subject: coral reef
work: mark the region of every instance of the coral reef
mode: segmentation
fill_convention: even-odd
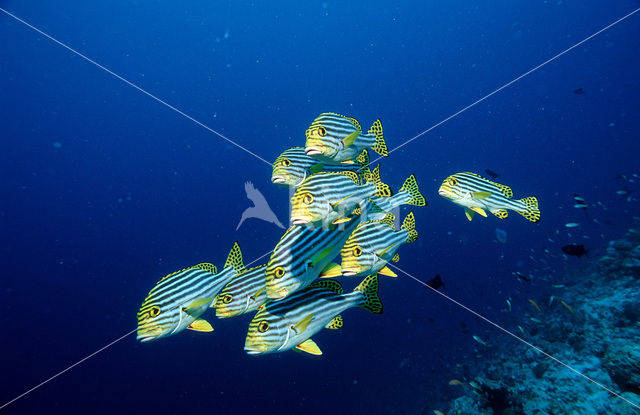
[[[628,232],[623,239],[609,242],[605,255],[592,266],[592,271],[568,279],[549,299],[543,319],[522,317],[519,336],[541,349],[537,350],[520,342],[504,344],[495,348],[494,355],[483,363],[484,367],[467,380],[470,386],[462,389],[464,395],[453,401],[447,414],[524,414],[528,415],[557,414],[638,414],[640,410],[625,400],[640,406],[640,235],[636,232]],[[540,351],[550,354],[568,366],[553,360]],[[625,399],[615,396],[604,388],[619,394]]]

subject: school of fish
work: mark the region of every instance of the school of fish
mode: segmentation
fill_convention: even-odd
[[[395,194],[381,179],[380,164],[371,170],[369,149],[384,157],[389,155],[380,120],[376,120],[367,132],[363,132],[360,123],[354,118],[328,112],[316,117],[305,132],[305,147],[294,147],[282,152],[274,162],[271,180],[274,184],[292,189],[290,226],[275,246],[267,262],[249,269],[245,267],[238,242],[234,243],[222,270],[210,263],[201,263],[167,275],[152,288],[138,311],[137,340],[146,342],[174,335],[186,329],[203,332],[213,332],[213,326],[201,316],[212,307],[219,319],[254,313],[247,331],[244,350],[251,355],[275,353],[293,349],[320,356],[322,351],[311,337],[323,328],[340,329],[343,325],[342,313],[357,306],[377,315],[384,310],[378,292],[378,276],[398,277],[387,264],[401,260],[398,251],[402,245],[416,241],[418,234],[413,212],[408,212],[396,229],[396,214],[402,205],[427,206],[414,175],[409,176]],[[511,188],[484,178],[474,173],[463,172],[448,176],[439,188],[440,195],[463,208],[469,221],[477,213],[486,217],[486,210],[501,219],[507,218],[509,209],[534,222],[541,220],[536,197],[514,198]],[[354,290],[346,293],[336,277],[363,278]]]

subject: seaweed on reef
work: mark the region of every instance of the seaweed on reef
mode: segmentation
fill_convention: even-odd
[[[499,415],[525,415],[521,405],[509,391],[507,387],[499,387],[493,388],[483,385],[481,391],[483,398],[484,396],[483,408],[491,408],[494,414]]]

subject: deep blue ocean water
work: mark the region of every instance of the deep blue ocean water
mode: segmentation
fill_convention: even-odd
[[[249,205],[243,183],[250,180],[263,193],[282,222],[287,220],[289,192],[270,183],[271,167],[0,12],[0,232],[2,236],[0,302],[0,405],[136,327],[136,310],[152,286],[167,273],[207,260],[221,266],[234,241],[239,241],[247,263],[271,250],[283,232],[273,224],[250,219],[236,232],[241,212]],[[358,118],[365,128],[381,117],[388,146],[392,149],[640,6],[638,1],[431,2],[398,4],[386,2],[159,2],[78,1],[35,3],[0,0],[0,6],[269,161],[287,148],[304,145],[304,130],[320,112],[333,111]],[[507,296],[522,310],[528,298],[540,296],[591,259],[563,258],[560,246],[576,242],[596,252],[631,226],[631,216],[640,216],[637,201],[615,193],[640,187],[616,176],[640,174],[640,69],[640,14],[633,16],[438,127],[382,160],[382,178],[395,189],[414,172],[430,206],[415,209],[419,240],[400,249],[400,267],[424,282],[439,273],[447,285],[442,292],[513,331],[516,323],[503,311]],[[292,352],[248,357],[242,348],[250,315],[226,320],[211,319],[216,331],[211,334],[189,332],[139,345],[134,334],[4,409],[8,413],[213,413],[417,413],[443,407],[457,394],[446,383],[484,358],[472,334],[496,344],[515,340],[404,275],[380,281],[385,313],[379,317],[355,308],[344,313],[345,328],[313,336],[325,354],[319,358]],[[501,173],[497,181],[512,186],[517,197],[538,196],[543,219],[536,225],[513,213],[507,220],[477,217],[469,224],[460,208],[437,196],[438,185],[451,173],[488,169]],[[590,203],[589,217],[572,206],[576,191]],[[512,270],[534,275],[530,285],[517,281]],[[495,228],[508,231],[507,244],[496,243]],[[566,222],[580,222],[582,227],[567,231]],[[350,290],[359,281],[341,279]]]

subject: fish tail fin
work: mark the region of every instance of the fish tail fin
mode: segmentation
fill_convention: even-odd
[[[392,194],[390,187],[387,184],[383,183],[380,177],[380,164],[372,171],[368,167],[365,171],[365,180],[370,183],[374,184],[377,190],[375,196],[384,197],[390,197]]]
[[[354,292],[362,292],[364,296],[364,303],[359,306],[373,313],[380,314],[383,312],[383,306],[378,293],[378,286],[379,288],[378,278],[377,274],[366,277],[354,290]]]
[[[406,179],[404,183],[400,189],[400,192],[405,191],[409,192],[410,198],[406,204],[418,206],[426,206],[427,204],[426,200],[422,194],[420,193],[417,181],[413,174]]]
[[[539,222],[541,215],[541,213],[538,207],[538,199],[535,197],[525,197],[527,198],[520,199],[519,202],[523,203],[525,207],[523,211],[517,211],[528,220],[532,222]]]
[[[246,271],[243,261],[242,253],[239,246],[238,242],[235,242],[231,250],[225,263],[225,268],[230,266],[234,268],[238,274],[242,273]]]
[[[373,123],[367,134],[371,134],[375,136],[375,144],[370,148],[381,156],[388,156],[388,150],[385,142],[383,136],[383,130],[380,118]]]
[[[413,212],[410,212],[405,218],[400,228],[408,231],[408,235],[407,242],[411,243],[416,241],[418,236],[418,232],[415,228],[415,220]]]

